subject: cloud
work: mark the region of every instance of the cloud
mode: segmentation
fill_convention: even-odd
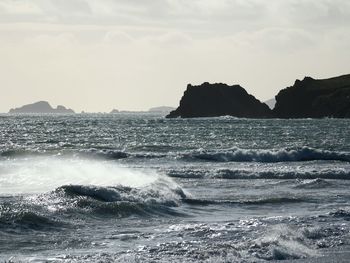
[[[310,33],[302,29],[296,28],[289,28],[273,27],[271,28],[267,28],[253,32],[245,32],[239,33],[229,38],[237,47],[259,50],[264,52],[268,51],[272,51],[280,53],[287,52],[296,52],[300,50],[308,49],[314,47],[319,44],[313,38]]]
[[[168,33],[153,37],[148,38],[145,40],[148,40],[150,45],[156,45],[162,47],[179,48],[189,46],[192,42],[193,41],[191,37],[184,33],[178,32],[168,32]]]
[[[88,2],[84,0],[68,0],[70,1],[62,0],[50,0],[52,1],[47,1],[52,4],[51,5],[52,7],[52,11],[57,14],[57,13],[61,13],[62,16],[66,15],[66,14],[70,16],[78,15],[91,15],[92,13],[89,2]]]
[[[14,1],[8,0],[0,0],[0,11],[1,17],[0,22],[24,22],[28,23],[33,22],[68,24],[131,26],[137,26],[168,29],[175,31],[181,31],[193,34],[204,34],[227,35],[244,30],[249,31],[260,30],[267,27],[312,28],[323,26],[325,30],[337,26],[349,27],[350,19],[350,2],[346,0],[271,0],[267,1],[263,0],[150,0],[120,0],[116,1],[112,0],[18,0]]]
[[[299,50],[326,43],[330,45],[337,45],[328,37],[333,35],[339,40],[348,38],[342,35],[350,32],[350,2],[346,0],[272,0],[268,1],[260,0],[139,0],[132,1],[128,0],[31,0],[0,0],[0,36],[0,40],[27,38],[31,38],[44,35],[61,34],[74,34],[77,40],[87,44],[91,42],[103,42],[113,44],[124,45],[140,41],[152,43],[159,46],[185,46],[194,41],[202,42],[206,39],[216,39],[220,40],[231,39],[237,47],[252,47],[279,52]]]
[[[146,0],[0,0],[0,71],[2,75],[1,87],[7,88],[0,110],[5,111],[10,107],[21,94],[23,100],[50,99],[84,110],[108,111],[112,108],[146,108],[159,104],[176,105],[187,82],[200,83],[204,81],[238,83],[260,98],[269,99],[281,88],[293,83],[294,79],[309,75],[319,78],[343,74],[348,68],[350,41],[350,1],[344,0]]]
[[[61,34],[51,35],[38,35],[32,38],[27,39],[26,43],[25,44],[30,46],[39,48],[43,50],[49,50],[47,51],[53,50],[57,51],[59,50],[63,50],[70,47],[78,45],[78,41],[75,35],[71,33],[59,33]]]
[[[5,0],[1,0],[0,3],[0,14],[15,15],[33,15],[43,14],[43,10],[37,5],[29,1],[19,1]]]
[[[291,23],[301,25],[308,27],[316,27],[325,26],[329,27],[340,26],[349,26],[350,18],[350,2],[345,0],[319,0],[315,1],[309,0],[293,1],[283,1],[280,5],[281,10],[288,10],[288,12],[285,12],[287,16]]]
[[[122,31],[116,30],[112,31],[108,31],[105,35],[103,41],[104,39],[104,42],[112,44],[120,44],[124,45],[126,44],[130,44],[133,42],[133,38],[128,34]]]

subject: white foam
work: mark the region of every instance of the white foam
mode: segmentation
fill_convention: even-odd
[[[317,251],[308,247],[303,241],[304,237],[298,229],[294,229],[289,227],[285,225],[277,225],[270,228],[268,233],[261,238],[256,241],[260,247],[269,247],[269,251],[270,255],[266,255],[266,258],[271,260],[292,259],[297,259],[317,256],[318,255]]]
[[[70,184],[106,186],[123,185],[123,186],[138,187],[145,186],[154,182],[159,178],[159,175],[152,171],[140,170],[134,170],[118,166],[118,164],[110,161],[106,161],[86,159],[67,159],[55,157],[49,157],[45,158],[29,158],[13,160],[8,160],[0,162],[0,194],[38,193],[50,191],[60,186]]]
[[[325,160],[329,160],[349,162],[350,160],[350,152],[337,152],[312,148],[308,147],[304,147],[293,149],[284,149],[286,148],[278,149],[243,149],[235,147],[230,149],[208,150],[201,149],[184,154],[182,158],[189,159],[196,159],[208,161],[223,162],[264,162],[268,163],[281,162],[297,162],[302,161]]]

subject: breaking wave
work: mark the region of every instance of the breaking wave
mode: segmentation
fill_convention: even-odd
[[[316,250],[311,247],[308,243],[307,236],[303,232],[296,229],[291,228],[284,225],[277,225],[270,228],[262,237],[255,240],[251,246],[251,252],[253,252],[257,258],[265,260],[291,260],[307,258],[311,256],[317,256],[318,254]]]
[[[164,180],[160,180],[155,183],[145,187],[137,188],[119,185],[119,186],[104,187],[98,186],[71,185],[61,186],[54,191],[57,193],[63,193],[69,197],[84,197],[89,198],[103,202],[125,202],[149,204],[157,204],[169,206],[178,206],[180,199],[186,197],[186,195],[180,187],[176,185],[170,185]]]
[[[197,179],[201,178],[206,179],[281,179],[295,179],[318,180],[314,182],[309,182],[309,185],[303,185],[297,186],[301,188],[314,187],[325,187],[330,185],[319,180],[321,179],[346,180],[350,180],[350,171],[342,170],[330,170],[308,171],[301,172],[295,171],[275,171],[271,170],[261,171],[252,171],[240,169],[215,169],[211,170],[189,169],[173,169],[166,172],[169,177],[180,178],[188,178]]]
[[[156,215],[165,216],[169,215],[176,216],[181,214],[173,209],[181,204],[182,200],[187,197],[184,191],[178,186],[172,182],[165,179],[143,187],[115,186],[73,185],[65,185],[47,193],[21,198],[13,203],[2,204],[0,207],[0,230],[9,230],[19,228],[23,229],[42,230],[69,225],[66,221],[73,217],[85,220],[85,216],[92,217],[109,216],[113,217],[144,216],[154,216]]]
[[[76,212],[92,214],[95,216],[106,215],[121,217],[125,217],[133,215],[145,216],[160,215],[174,215],[179,214],[171,208],[180,206],[181,200],[186,196],[183,190],[179,187],[175,185],[170,185],[166,182],[159,181],[146,187],[138,188],[123,186],[114,186],[108,187],[76,185],[67,185],[57,188],[54,192],[55,195],[61,197],[68,206],[68,210]]]
[[[72,184],[77,185],[85,185],[108,186],[120,185],[134,187],[139,187],[151,184],[158,180],[161,176],[151,170],[139,169],[131,169],[124,167],[120,167],[117,163],[92,159],[43,157],[37,157],[26,159],[7,160],[0,163],[0,167],[5,175],[1,177],[0,186],[0,191],[2,194],[35,193],[41,193],[51,191],[59,186]]]
[[[300,147],[302,148],[290,149],[267,150],[261,149],[246,149],[234,148],[226,150],[219,150],[215,151],[211,150],[200,150],[187,153],[182,156],[182,159],[191,161],[196,160],[216,162],[263,162],[267,163],[284,162],[293,162],[308,161],[321,160],[350,162],[350,153],[346,152],[339,152],[316,149],[308,147]]]
[[[318,189],[325,188],[333,186],[334,185],[330,182],[323,179],[318,178],[314,179],[305,181],[300,181],[299,180],[298,185],[295,186],[295,188],[304,189]]]
[[[0,230],[7,230],[19,229],[24,230],[22,229],[35,230],[53,230],[57,228],[65,225],[66,224],[60,221],[52,218],[48,215],[41,214],[40,212],[34,210],[24,209],[12,209],[9,207],[4,207],[4,206],[0,208]]]
[[[283,197],[271,197],[254,199],[240,200],[213,200],[201,199],[187,198],[183,199],[184,202],[193,205],[247,205],[272,205],[277,204],[292,203],[311,202],[313,201],[309,199],[311,198],[303,197],[285,197],[281,196]]]
[[[170,151],[152,152],[148,151],[128,152],[124,150],[106,149],[85,149],[77,151],[71,149],[67,149],[59,151],[52,150],[52,151],[25,150],[21,149],[13,150],[6,150],[1,152],[0,156],[4,158],[13,159],[18,157],[39,156],[60,156],[75,157],[112,160],[129,159],[144,159],[167,158],[188,161],[224,162],[255,162],[270,163],[283,162],[322,161],[331,161],[350,162],[350,152],[341,152],[304,147],[276,149],[243,149],[235,147],[230,149],[211,150],[205,149],[186,151]]]

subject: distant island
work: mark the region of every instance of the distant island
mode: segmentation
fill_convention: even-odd
[[[255,97],[247,93],[245,89],[238,85],[228,86],[227,84],[219,83],[211,84],[206,82],[198,86],[193,86],[189,84],[180,102],[180,106],[165,117],[170,118],[180,117],[184,118],[197,117],[213,117],[229,115],[237,117],[256,118],[267,118],[272,117],[272,113],[269,107],[255,98]]]
[[[164,106],[158,106],[160,107],[156,107],[150,108],[148,112],[155,113],[169,113],[174,110],[176,109],[174,107]]]
[[[109,112],[109,114],[153,114],[155,113],[164,114],[164,115],[169,113],[171,111],[175,109],[175,108],[167,106],[158,106],[160,107],[155,107],[151,108],[147,111],[138,111],[126,110],[122,110],[114,109]]]
[[[350,118],[350,74],[337,77],[317,80],[310,77],[306,77],[302,80],[296,80],[293,86],[287,88],[280,91],[275,98],[268,101],[269,105],[261,102],[251,95],[247,93],[245,89],[238,85],[229,86],[225,84],[219,83],[211,84],[206,82],[198,86],[193,86],[189,84],[180,101],[180,106],[165,117],[170,118],[174,118],[179,117],[183,118],[198,117],[213,117],[229,115],[229,116],[251,118],[322,118],[326,117],[337,118]]]
[[[121,112],[119,110],[115,109],[114,109],[109,113],[111,114],[115,114]]]
[[[47,101],[40,101],[32,104],[28,104],[18,108],[12,109],[10,109],[9,113],[16,114],[34,113],[53,114],[74,114],[75,112],[71,109],[69,109],[61,105],[58,105],[57,108],[53,108]]]

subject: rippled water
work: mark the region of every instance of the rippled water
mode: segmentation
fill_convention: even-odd
[[[208,119],[165,119],[161,116],[144,114],[136,115],[116,114],[116,115],[26,116],[0,115],[0,260],[70,262],[195,262],[253,262],[281,260],[317,260],[336,252],[339,260],[346,260],[350,239],[350,120],[325,119],[315,120],[254,120],[225,117]]]

